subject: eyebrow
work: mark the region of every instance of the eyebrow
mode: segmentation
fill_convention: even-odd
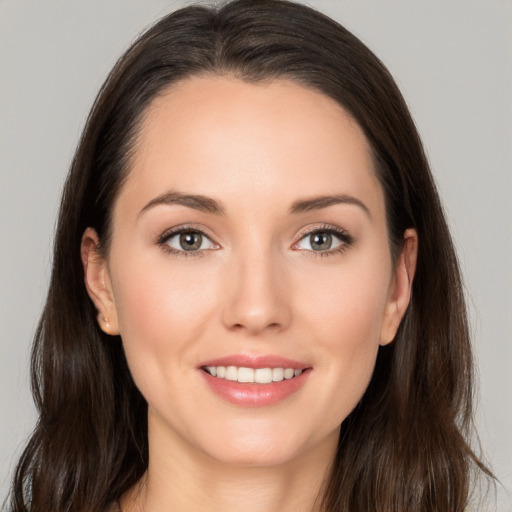
[[[196,210],[219,215],[224,215],[226,211],[223,205],[219,202],[207,196],[194,194],[186,194],[175,191],[169,191],[153,199],[142,208],[139,215],[152,208],[159,205],[182,205]],[[297,214],[322,209],[333,205],[344,204],[355,205],[362,209],[368,216],[371,220],[371,213],[367,206],[360,200],[355,197],[344,194],[339,195],[327,195],[294,201],[289,209],[290,214]]]
[[[363,210],[371,220],[371,214],[369,208],[360,200],[355,197],[348,195],[342,194],[340,195],[331,195],[319,196],[303,200],[298,200],[293,203],[290,209],[290,214],[296,214],[320,209],[339,204],[348,204],[357,206]]]
[[[225,209],[220,203],[213,199],[206,196],[193,194],[185,194],[174,191],[169,191],[155,198],[145,205],[140,212],[139,215],[152,208],[159,205],[180,205],[204,212],[221,215],[225,214]]]

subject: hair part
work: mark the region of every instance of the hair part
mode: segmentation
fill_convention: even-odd
[[[461,276],[453,245],[422,145],[404,100],[386,68],[366,46],[338,23],[306,6],[283,0],[236,0],[217,8],[190,5],[161,19],[136,41],[117,63],[101,89],[89,115],[64,188],[54,248],[53,268],[47,300],[35,337],[32,355],[32,388],[40,419],[16,469],[10,506],[13,511],[100,511],[141,479],[148,465],[147,405],[130,375],[120,340],[105,335],[97,325],[95,309],[86,292],[80,255],[80,240],[87,226],[96,229],[104,256],[109,252],[113,207],[129,170],[142,121],[152,101],[179,81],[189,77],[226,74],[252,83],[286,78],[335,99],[362,127],[372,151],[377,175],[384,190],[391,252],[396,261],[406,228],[415,228],[419,236],[418,260],[411,303],[392,345],[380,348],[372,380],[362,400],[342,424],[338,451],[322,497],[323,508],[328,512],[427,511],[464,511],[468,502],[471,476],[477,469],[491,475],[467,442],[472,431],[472,360]]]

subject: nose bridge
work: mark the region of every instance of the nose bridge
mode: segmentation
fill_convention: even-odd
[[[291,317],[289,298],[286,292],[285,275],[282,271],[282,263],[270,244],[262,244],[260,239],[259,243],[248,243],[234,252],[230,263],[229,282],[228,288],[230,292],[225,304],[223,314],[223,320],[226,326],[230,329],[244,330],[251,334],[257,334],[267,329],[281,330],[289,324]]]

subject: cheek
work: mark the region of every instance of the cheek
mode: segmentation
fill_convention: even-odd
[[[165,255],[148,258],[134,256],[118,266],[113,282],[120,331],[128,360],[144,360],[149,364],[153,359],[155,366],[165,356],[165,360],[187,363],[183,358],[186,349],[206,328],[215,300],[215,282],[209,270],[203,267],[192,273],[187,269],[187,264],[171,263]]]
[[[302,303],[302,315],[310,319],[312,325],[317,331],[321,339],[335,347],[358,350],[368,344],[378,344],[381,324],[387,301],[389,282],[389,270],[379,262],[373,262],[373,265],[367,265],[363,262],[357,265],[341,265],[332,272],[316,276],[317,287],[304,282],[304,289],[299,295],[305,298]]]
[[[319,274],[316,281],[324,283],[323,293],[318,287],[310,288],[308,301],[302,303],[301,314],[307,321],[306,329],[311,333],[311,338],[315,340],[316,351],[319,356],[319,368],[324,373],[325,381],[330,384],[324,387],[325,392],[317,397],[319,408],[328,411],[329,418],[327,422],[334,426],[341,423],[357,404],[368,386],[375,364],[380,341],[380,329],[387,298],[389,282],[389,271],[377,261],[370,265],[348,265],[343,269],[341,265],[331,274],[330,279],[320,279]]]

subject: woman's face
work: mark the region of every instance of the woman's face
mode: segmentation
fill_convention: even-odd
[[[108,317],[107,333],[120,333],[133,379],[148,402],[150,447],[156,443],[232,464],[267,465],[290,461],[310,450],[335,450],[340,425],[362,397],[372,374],[379,345],[391,341],[407,303],[410,283],[403,257],[394,268],[388,244],[383,191],[376,176],[365,135],[356,123],[335,101],[319,93],[285,80],[251,84],[229,77],[206,77],[184,80],[154,101],[145,116],[128,177],[114,205],[112,246],[106,261],[86,256],[96,237],[92,230],[87,230],[82,243],[89,291],[103,317]]]

